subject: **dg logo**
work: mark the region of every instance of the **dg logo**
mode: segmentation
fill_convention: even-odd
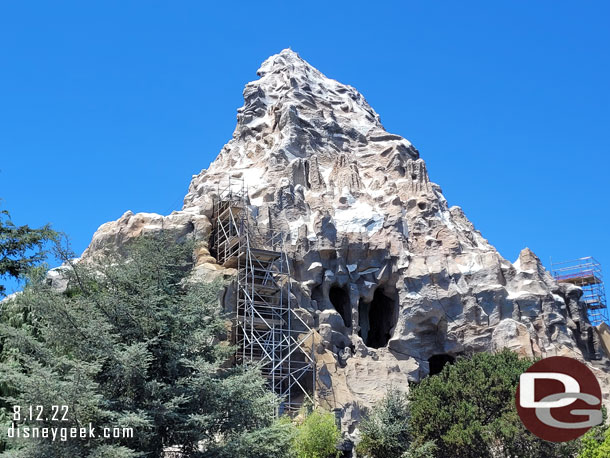
[[[601,401],[602,397],[600,385],[592,371],[584,364],[572,358],[556,356],[543,359],[537,362],[521,375],[516,394],[516,405],[518,413],[523,423],[528,430],[543,440],[555,442],[563,442],[575,439],[583,435],[592,427],[602,423]]]

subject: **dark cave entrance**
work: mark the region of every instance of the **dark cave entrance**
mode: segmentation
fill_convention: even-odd
[[[330,288],[329,297],[330,301],[335,309],[341,316],[346,327],[351,328],[351,311],[350,300],[348,291],[344,288],[335,285]]]
[[[391,298],[378,288],[374,293],[373,299],[369,304],[361,300],[359,304],[359,319],[360,331],[359,335],[363,338],[366,346],[374,348],[378,348],[386,346],[391,336],[391,332],[397,321],[397,313],[396,300]]]
[[[455,362],[455,358],[447,354],[439,354],[431,356],[428,360],[429,364],[429,375],[436,375],[441,372],[445,365],[449,364],[453,364]]]

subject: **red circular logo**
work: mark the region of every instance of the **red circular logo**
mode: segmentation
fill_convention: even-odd
[[[601,403],[601,388],[593,372],[584,364],[573,358],[558,356],[543,359],[535,363],[522,375],[516,393],[516,405],[518,413],[523,423],[528,430],[543,440],[555,442],[563,442],[575,439],[583,435],[592,427],[602,422]]]

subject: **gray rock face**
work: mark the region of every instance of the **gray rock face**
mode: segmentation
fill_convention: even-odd
[[[325,407],[342,409],[344,430],[353,432],[363,406],[372,405],[392,385],[407,390],[407,380],[418,380],[459,355],[510,347],[524,356],[566,355],[589,361],[605,384],[605,359],[591,362],[600,355],[599,344],[579,299],[580,289],[557,284],[529,249],[524,249],[514,264],[504,259],[472,225],[459,207],[449,207],[440,187],[429,180],[425,163],[408,140],[385,131],[375,112],[355,89],[328,78],[288,49],[267,59],[258,71],[259,79],[246,85],[243,107],[238,110],[236,131],[209,168],[194,176],[182,210],[166,217],[149,214],[125,214],[120,220],[101,226],[85,256],[108,244],[122,244],[127,238],[168,226],[179,236],[190,236],[208,241],[213,199],[219,189],[242,179],[248,189],[253,223],[264,229],[270,227],[287,233],[296,299],[316,330],[318,359],[317,398]],[[204,246],[194,277],[231,274],[216,264]]]

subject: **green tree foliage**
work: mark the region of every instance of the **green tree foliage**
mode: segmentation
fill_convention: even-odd
[[[32,405],[43,405],[47,414],[53,405],[68,405],[68,421],[59,425],[68,427],[92,424],[99,431],[104,427],[133,427],[133,437],[118,439],[70,439],[65,442],[43,440],[8,440],[10,450],[3,456],[54,457],[101,457],[160,456],[166,446],[180,446],[185,457],[212,456],[233,442],[254,444],[265,437],[253,431],[274,429],[273,414],[277,398],[265,388],[263,378],[254,370],[224,367],[232,349],[224,344],[226,325],[217,306],[220,284],[189,284],[186,280],[192,264],[192,243],[177,244],[162,237],[141,239],[128,248],[127,258],[110,253],[92,262],[72,264],[68,289],[62,294],[52,290],[41,277],[33,279],[23,293],[2,306],[0,320],[0,340],[1,350],[0,383],[7,388],[3,418],[8,419],[7,406],[20,405],[25,409]],[[44,420],[27,422],[31,426],[57,427],[57,422]]]
[[[408,451],[403,454],[401,458],[434,458],[437,456],[438,448],[434,441],[429,441],[417,446],[411,445]]]
[[[455,364],[445,366],[440,374],[426,378],[418,384],[413,384],[407,397],[394,390],[390,390],[383,400],[373,408],[361,424],[362,440],[357,450],[369,458],[521,458],[575,457],[579,449],[580,441],[558,444],[542,441],[525,429],[516,412],[514,397],[520,376],[534,361],[519,358],[516,353],[506,350],[498,354],[480,353],[468,358],[460,358]],[[588,443],[591,450],[603,450],[604,436],[596,429],[596,436],[591,433]],[[585,458],[598,457],[593,453]]]
[[[581,449],[578,458],[605,458],[610,457],[610,428],[604,426],[600,426],[591,429],[585,434],[581,440]]]
[[[335,423],[335,417],[332,413],[315,410],[306,417],[302,423],[298,426],[294,441],[294,451],[297,458],[325,458],[338,457],[340,453],[336,448],[341,436],[340,432]]]
[[[432,441],[439,447],[435,456],[442,458],[529,457],[565,457],[574,456],[578,446],[576,442],[556,444],[540,440],[525,429],[517,415],[514,398],[520,375],[532,364],[531,360],[519,358],[513,351],[505,350],[499,354],[479,353],[469,358],[460,358],[455,364],[446,366],[440,374],[424,379],[420,384],[413,386],[410,395],[410,430],[415,448]]]
[[[303,413],[303,420],[292,421],[287,417],[283,417],[273,422],[270,426],[249,431],[218,447],[209,449],[209,456],[216,458],[235,458],[240,457],[261,458],[336,458],[340,453],[336,447],[341,437],[340,432],[335,423],[335,416],[331,413],[315,410],[309,414]]]
[[[27,225],[17,226],[11,221],[9,212],[3,209],[0,213],[0,278],[5,277],[21,278],[34,266],[42,262],[46,256],[45,245],[48,241],[56,239],[57,233],[52,230],[49,225],[36,229],[31,228]],[[0,284],[0,297],[6,294],[6,287]]]
[[[227,443],[209,451],[209,456],[217,458],[234,458],[238,457],[259,458],[296,458],[296,453],[294,443],[296,435],[296,426],[285,416],[274,422],[271,426],[249,431],[235,438]]]
[[[373,457],[400,458],[408,451],[410,441],[409,434],[409,411],[407,395],[395,389],[391,389],[375,408],[363,420],[360,425],[361,441],[358,446],[358,452]]]

